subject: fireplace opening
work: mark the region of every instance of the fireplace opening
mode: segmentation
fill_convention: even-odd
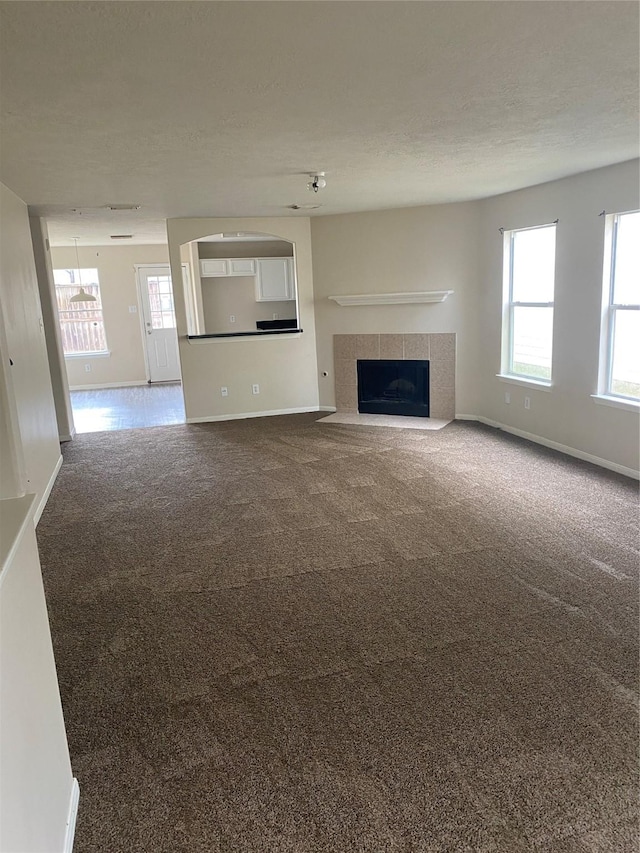
[[[429,360],[357,360],[358,391],[358,412],[363,413],[400,415],[429,417]]]

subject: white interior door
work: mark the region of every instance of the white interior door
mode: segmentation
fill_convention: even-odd
[[[143,266],[137,267],[143,319],[145,345],[150,382],[181,380],[181,375],[170,265]]]

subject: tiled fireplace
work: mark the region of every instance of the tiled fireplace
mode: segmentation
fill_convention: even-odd
[[[428,360],[430,379],[429,385],[430,417],[441,419],[453,419],[455,415],[455,357],[456,333],[437,333],[433,334],[380,334],[334,335],[334,367],[336,406],[338,412],[353,413],[358,411],[357,368],[357,359],[385,360],[389,359]]]

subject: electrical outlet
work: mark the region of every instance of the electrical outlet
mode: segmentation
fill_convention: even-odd
[[[505,404],[510,404],[511,401],[510,392],[509,393],[508,391],[504,393],[504,400]]]
[[[84,369],[87,373],[91,372],[91,370],[92,368],[90,363],[88,363],[84,365]]]
[[[524,399],[524,408],[528,410],[531,408],[531,401],[530,397],[525,396]]]
[[[253,395],[257,395],[260,393],[260,389],[259,384],[253,384],[252,387],[252,391]]]
[[[231,323],[235,323],[236,321],[236,316],[232,314],[232,315],[229,316],[229,322]]]
[[[274,320],[278,320],[279,318],[278,313],[273,313],[272,318]]]
[[[136,314],[137,312],[137,306],[135,305],[130,305],[128,308],[130,314]]]
[[[226,386],[222,386],[220,390],[221,390],[221,396],[223,397],[227,397],[228,395],[228,389]]]

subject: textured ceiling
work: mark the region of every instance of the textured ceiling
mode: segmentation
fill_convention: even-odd
[[[108,241],[110,234],[133,233],[135,242],[164,242],[166,217],[314,215],[477,199],[638,156],[638,3],[632,2],[397,2],[2,2],[2,180],[41,215],[47,215],[53,244]],[[307,190],[307,171],[326,170],[328,186],[315,197]],[[141,204],[137,212],[106,211],[109,203]],[[318,211],[289,211],[288,204],[321,202]]]

